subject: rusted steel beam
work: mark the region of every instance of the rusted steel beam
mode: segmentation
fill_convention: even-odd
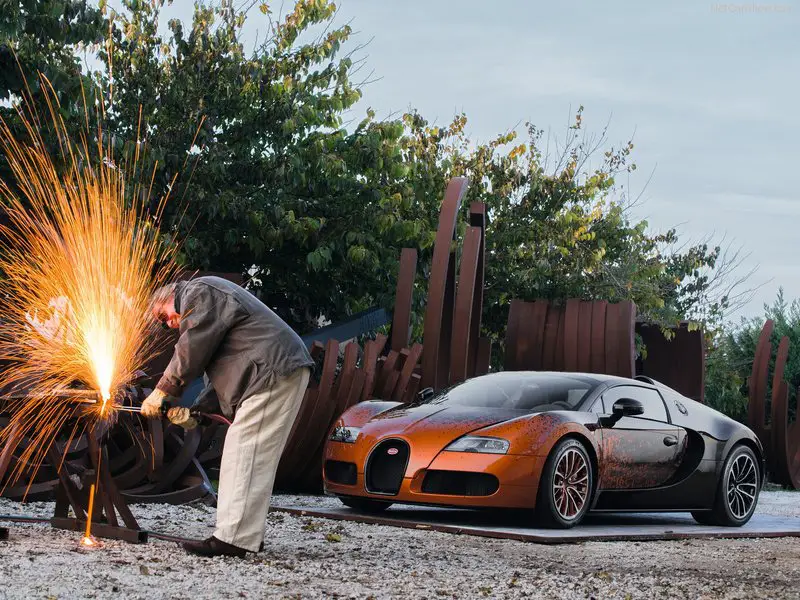
[[[304,434],[300,439],[294,449],[296,456],[292,470],[296,475],[301,475],[313,459],[312,455],[320,439],[325,434],[321,431],[329,424],[335,405],[335,399],[331,397],[338,360],[339,344],[337,340],[329,340],[326,344],[324,361],[319,384],[319,392],[313,413],[305,422],[301,424]]]
[[[368,341],[365,345],[362,367],[365,371],[365,380],[362,391],[361,401],[371,399],[375,385],[378,358],[386,344],[387,339],[385,335],[379,334],[375,339]]]
[[[586,373],[591,372],[591,345],[592,323],[592,302],[583,301],[579,303],[578,316],[578,325],[577,340],[578,348],[577,371]]]
[[[576,299],[568,299],[564,308],[564,346],[563,367],[565,371],[575,372],[579,370],[579,319],[581,302]]]
[[[451,360],[449,368],[449,383],[454,384],[463,381],[467,378],[470,371],[474,372],[474,363],[470,369],[469,359],[471,346],[477,351],[477,340],[473,342],[470,336],[474,334],[473,319],[480,321],[480,315],[473,314],[476,293],[482,294],[482,290],[476,289],[482,231],[480,227],[469,226],[467,230],[461,256],[461,266],[458,281],[453,328],[452,345],[450,356]]]
[[[607,373],[605,345],[606,319],[608,302],[604,301],[595,301],[592,307],[590,363],[590,372],[595,373]]]
[[[478,341],[478,345],[476,361],[476,376],[487,374],[489,371],[490,366],[492,342],[490,338],[486,337],[481,337]]]
[[[506,331],[505,342],[505,351],[504,366],[505,370],[522,370],[521,362],[519,358],[520,349],[523,343],[521,338],[522,334],[520,325],[524,302],[518,299],[512,299],[509,308]]]
[[[416,373],[411,375],[411,377],[402,400],[403,403],[407,404],[413,402],[420,388],[421,382],[421,375]]]
[[[758,437],[765,449],[771,445],[766,428],[765,413],[765,405],[769,362],[772,351],[772,346],[770,341],[774,326],[773,320],[769,319],[764,323],[757,343],[749,385],[748,422],[750,427]]]
[[[784,479],[788,469],[789,460],[787,456],[786,430],[788,415],[788,387],[784,379],[785,369],[788,358],[789,348],[789,337],[783,336],[779,343],[774,366],[771,399],[770,442],[768,453],[771,457],[770,466],[777,479]]]
[[[401,252],[400,262],[391,330],[391,349],[397,351],[409,345],[409,340],[414,287],[417,263],[417,249],[403,248]]]
[[[407,389],[415,370],[418,366],[423,350],[422,344],[416,343],[410,350],[409,354],[404,363],[394,390],[390,400],[401,402],[405,398]]]
[[[482,320],[485,279],[485,247],[487,220],[485,203],[473,201],[470,205],[470,226],[480,228],[481,232],[478,254],[478,262],[475,274],[475,282],[473,296],[471,327],[469,338],[470,342],[467,361],[468,367],[467,377],[470,378],[480,374],[478,368],[478,349]]]
[[[691,331],[686,324],[671,328],[672,338],[667,340],[660,325],[638,322],[635,330],[641,338],[647,352],[645,357],[638,359],[637,374],[649,376],[669,386],[682,394],[699,402],[704,402],[705,345],[703,332],[699,329]]]
[[[445,386],[448,379],[447,374],[450,364],[449,358],[453,313],[453,303],[455,287],[455,253],[451,245],[455,238],[457,218],[462,199],[468,187],[468,179],[463,177],[451,178],[447,188],[441,210],[439,224],[435,241],[424,326],[422,369],[422,387],[432,387],[437,390]]]

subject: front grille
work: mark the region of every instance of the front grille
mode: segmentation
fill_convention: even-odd
[[[482,473],[434,470],[429,470],[426,474],[422,486],[423,493],[427,493],[447,495],[474,496],[488,496],[496,492],[499,487],[499,481],[494,475]]]
[[[409,456],[409,448],[407,443],[401,440],[391,439],[379,443],[372,451],[366,465],[366,488],[368,492],[393,495],[399,492],[408,462]]]
[[[356,464],[354,463],[332,460],[326,460],[324,467],[324,471],[326,479],[334,483],[348,485],[355,485],[357,478]]]

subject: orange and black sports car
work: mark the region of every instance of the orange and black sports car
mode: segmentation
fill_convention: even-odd
[[[456,507],[533,509],[541,525],[570,528],[580,522],[588,511],[690,511],[699,523],[738,526],[747,522],[753,514],[764,477],[763,449],[756,435],[747,427],[647,377],[631,379],[604,375],[552,372],[500,372],[470,379],[435,394],[425,389],[412,404],[372,400],[357,404],[344,413],[332,428],[325,448],[323,465],[325,492],[339,497],[346,506],[368,511],[379,511],[397,502]]]

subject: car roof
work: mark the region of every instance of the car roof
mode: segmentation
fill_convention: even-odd
[[[554,371],[499,371],[483,376],[498,376],[511,378],[515,377],[534,380],[538,378],[545,379],[570,379],[596,386],[601,384],[612,385],[635,385],[652,386],[682,396],[679,392],[656,380],[646,376],[640,375],[630,378],[607,374],[580,372]]]

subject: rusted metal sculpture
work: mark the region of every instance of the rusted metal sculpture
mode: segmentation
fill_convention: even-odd
[[[507,325],[505,351],[505,370],[546,370],[612,374],[625,377],[647,375],[702,403],[704,395],[705,349],[702,331],[689,329],[688,324],[684,323],[670,329],[670,338],[665,337],[661,326],[636,321],[636,306],[631,302],[609,303],[605,301],[585,301],[570,299],[561,304],[540,300],[528,302],[514,299],[511,303]],[[635,334],[640,334],[647,353],[636,359]]]
[[[665,336],[660,326],[641,322],[636,323],[636,333],[640,335],[647,353],[637,360],[636,375],[645,375],[668,385],[680,393],[699,402],[704,402],[705,376],[705,340],[703,332],[699,329],[690,329],[686,322],[670,329],[670,338]]]
[[[770,423],[766,424],[766,405],[769,365],[772,352],[771,338],[774,328],[773,320],[767,320],[763,326],[755,352],[751,376],[748,381],[749,404],[748,409],[748,424],[760,439],[765,450],[767,467],[773,481],[781,485],[800,490],[800,421],[789,422],[789,388],[784,376],[789,350],[789,339],[785,336],[781,337],[775,359],[770,401]]]
[[[635,373],[635,342],[634,337],[635,307],[630,301],[617,304],[602,302],[586,302],[569,299],[563,306],[543,300],[530,302],[514,299],[511,303],[507,325],[505,370],[581,371],[633,377]]]
[[[453,302],[455,294],[456,276],[456,254],[452,243],[455,239],[457,218],[462,199],[467,190],[468,180],[462,177],[456,177],[449,182],[442,206],[433,255],[424,326],[424,349],[422,363],[422,386],[440,389],[447,385],[453,320]]]

